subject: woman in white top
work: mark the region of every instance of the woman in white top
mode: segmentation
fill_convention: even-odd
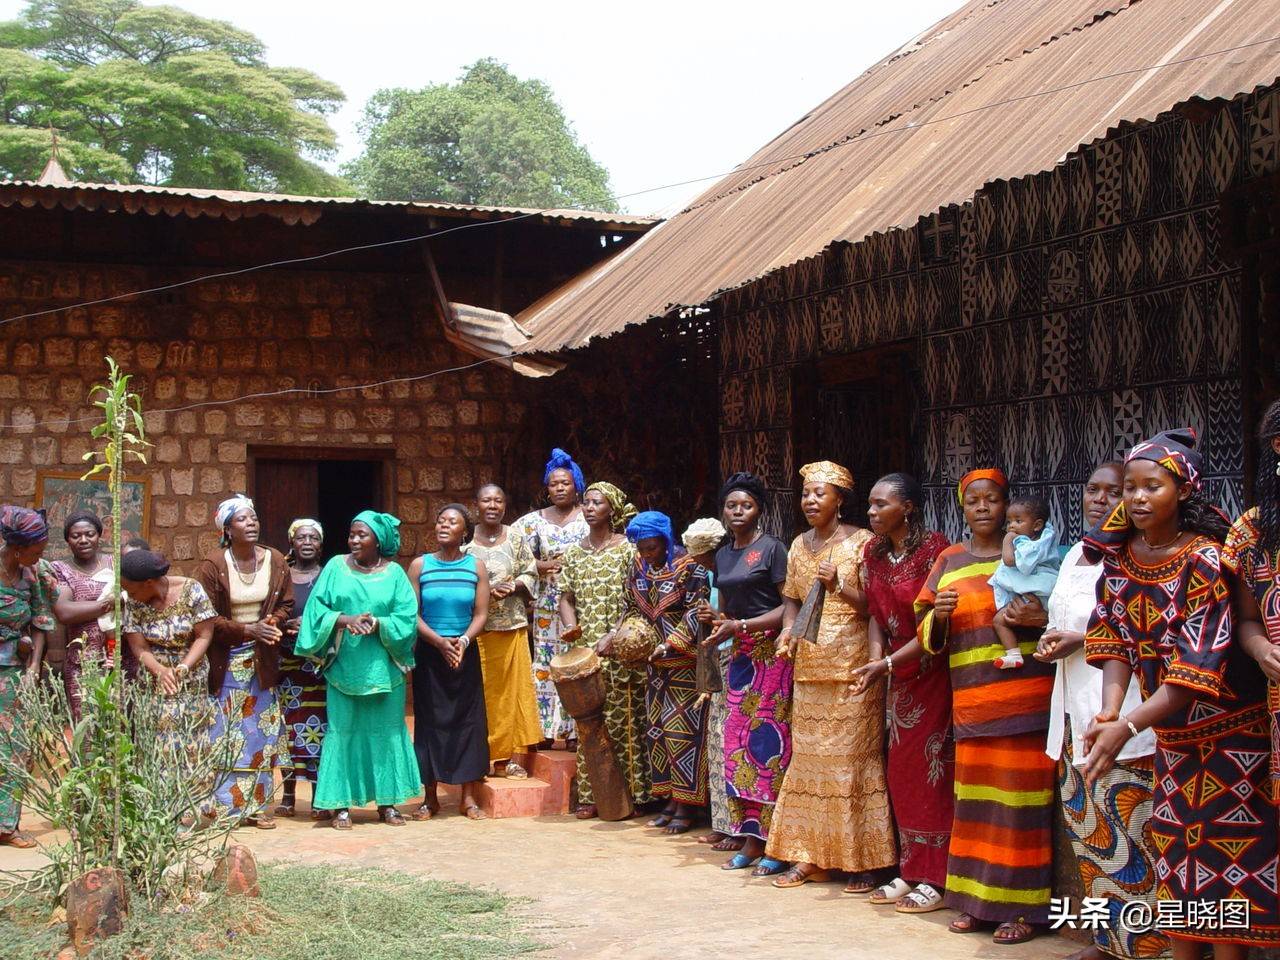
[[[1056,662],[1046,754],[1059,761],[1059,789],[1066,828],[1080,867],[1084,897],[1107,900],[1108,918],[1097,926],[1094,944],[1074,956],[1071,960],[1098,960],[1105,957],[1129,958],[1166,956],[1170,950],[1167,940],[1156,931],[1130,932],[1121,921],[1120,910],[1129,901],[1145,900],[1154,916],[1156,880],[1152,857],[1144,839],[1144,827],[1152,813],[1154,733],[1148,728],[1127,742],[1113,769],[1090,790],[1083,780],[1085,730],[1102,708],[1102,671],[1085,663],[1084,636],[1097,601],[1095,588],[1103,566],[1085,562],[1081,543],[1074,545],[1062,562],[1060,575],[1048,602],[1048,624],[1035,653],[1037,659]],[[1086,528],[1104,521],[1123,496],[1123,470],[1118,462],[1100,464],[1085,484],[1083,509]],[[1130,682],[1122,715],[1142,702],[1137,682]],[[1079,913],[1082,905],[1074,903],[1071,911]]]

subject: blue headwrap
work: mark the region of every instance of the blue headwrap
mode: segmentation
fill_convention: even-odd
[[[626,536],[633,544],[643,539],[660,538],[666,543],[666,564],[671,562],[674,537],[672,522],[666,514],[658,511],[645,511],[636,515],[626,527]]]
[[[543,479],[544,485],[549,481],[551,475],[555,470],[562,469],[568,470],[572,476],[576,492],[580,495],[584,492],[585,486],[584,476],[579,466],[567,452],[560,448],[553,448],[550,457],[545,466]]]

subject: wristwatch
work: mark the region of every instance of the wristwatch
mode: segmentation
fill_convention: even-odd
[[[178,664],[174,669],[176,676],[181,679],[184,679],[190,675],[190,667],[184,662]]]

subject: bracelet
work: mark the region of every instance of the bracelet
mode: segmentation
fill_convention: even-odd
[[[843,577],[838,575],[837,579],[836,590],[835,592],[839,595],[842,595],[844,590],[844,584]]]
[[[176,677],[184,678],[190,675],[190,667],[185,663],[179,663],[174,669]]]
[[[745,619],[739,621],[739,628],[740,632],[744,635],[748,633],[747,625],[747,621]]]
[[[1120,717],[1119,719],[1125,723],[1130,731],[1132,736],[1136,738],[1140,732],[1134,723],[1127,717]]]
[[[886,666],[889,676],[892,676],[894,671],[894,665],[890,655],[886,655],[884,658],[884,662]]]

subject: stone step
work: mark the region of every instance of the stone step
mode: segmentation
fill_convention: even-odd
[[[530,777],[523,780],[495,777],[488,777],[477,791],[477,800],[481,808],[491,819],[564,815],[570,813],[572,786],[575,769],[575,754],[563,750],[539,751],[535,757]],[[457,804],[461,790],[455,785],[441,785],[440,791],[443,803]]]

